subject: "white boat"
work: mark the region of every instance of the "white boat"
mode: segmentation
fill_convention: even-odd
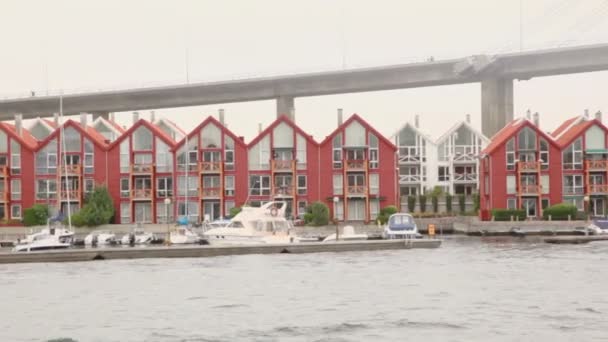
[[[275,243],[279,244],[297,242],[300,240],[293,234],[293,225],[285,217],[285,211],[287,207],[287,203],[282,201],[273,201],[265,204],[260,207],[243,207],[241,212],[239,212],[230,222],[226,227],[212,228],[202,234],[209,244],[216,245],[243,244],[270,244]]]
[[[156,236],[152,233],[148,232],[141,228],[136,228],[130,233],[124,235],[121,239],[121,245],[128,245],[135,244],[133,245],[149,244],[156,240]]]
[[[70,247],[72,242],[73,234],[67,238],[64,236],[58,234],[56,235],[40,232],[29,236],[20,243],[15,246],[12,251],[15,252],[24,252],[37,251],[59,249],[65,249]],[[53,229],[50,230],[53,232]]]
[[[201,239],[198,234],[197,234],[190,229],[184,226],[171,230],[169,238],[171,244],[194,244],[199,243]]]
[[[589,233],[592,234],[608,234],[608,220],[593,220],[586,228]]]
[[[383,233],[383,239],[402,239],[421,238],[422,236],[419,232],[416,224],[413,217],[409,214],[403,213],[397,213],[390,216],[384,228]]]
[[[28,235],[23,239],[18,240],[16,244],[18,245],[25,244],[29,244],[35,241],[39,241],[42,239],[49,237],[55,237],[59,242],[68,243],[72,243],[74,238],[74,232],[64,228],[47,227],[38,232]]]
[[[356,234],[353,226],[346,226],[342,228],[342,233],[339,233],[338,237],[338,241],[359,241],[369,239],[367,234]],[[336,234],[334,233],[325,238],[322,242],[336,242]]]
[[[101,230],[97,231],[94,231],[87,235],[84,240],[84,244],[87,246],[92,246],[111,245],[116,243],[116,236],[113,232],[105,230]]]

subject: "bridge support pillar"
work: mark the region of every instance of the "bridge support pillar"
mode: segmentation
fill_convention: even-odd
[[[513,119],[513,79],[486,79],[481,81],[481,95],[482,133],[489,138],[505,126],[509,122]]]
[[[108,112],[93,112],[92,115],[92,119],[95,120],[99,117],[103,117],[104,119],[109,120],[110,113]]]
[[[287,115],[293,122],[295,119],[295,112],[294,97],[286,96],[281,96],[276,99],[277,109],[277,117],[281,116],[282,115]]]

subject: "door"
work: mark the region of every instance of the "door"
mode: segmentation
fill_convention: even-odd
[[[138,177],[134,179],[134,186],[135,196],[133,197],[142,198],[146,198],[151,197],[151,178],[149,177]]]
[[[604,217],[605,215],[605,199],[601,197],[592,197],[590,203],[591,208],[590,209],[591,214],[596,217]]]
[[[221,193],[221,189],[220,178],[219,176],[203,176],[203,197],[220,197]]]
[[[151,203],[147,202],[136,202],[135,205],[135,222],[140,223],[151,223],[152,221],[152,216]]]
[[[291,149],[275,149],[274,152],[274,159],[277,160],[285,161],[289,161],[293,160],[293,150]]]
[[[293,196],[293,192],[292,175],[275,175],[274,194],[275,197],[288,197]]]
[[[348,201],[348,215],[347,220],[357,221],[361,221],[365,220],[365,201],[361,199],[353,199]]]
[[[524,198],[523,201],[522,206],[523,208],[526,212],[526,216],[530,218],[533,218],[537,216],[537,200],[534,198]]]
[[[358,173],[354,174],[350,173],[352,174],[348,174],[347,184],[348,188],[347,191],[347,195],[364,196],[366,193],[366,187],[364,174]]]
[[[211,221],[218,220],[221,216],[221,208],[220,201],[204,201],[203,204],[203,216],[205,220],[209,219]]]

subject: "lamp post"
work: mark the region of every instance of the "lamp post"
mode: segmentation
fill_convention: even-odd
[[[165,244],[168,246],[171,244],[170,239],[170,231],[169,214],[168,216],[169,211],[169,207],[171,203],[171,199],[169,198],[165,198],[164,202],[165,206],[165,215],[167,226],[167,231]]]
[[[339,239],[339,229],[337,215],[337,211],[339,199],[337,196],[335,196],[333,197],[334,207],[334,213],[335,231],[335,240],[338,241]]]
[[[586,218],[585,236],[586,235],[588,235],[590,210],[590,197],[589,195],[585,195],[583,198],[585,210]]]

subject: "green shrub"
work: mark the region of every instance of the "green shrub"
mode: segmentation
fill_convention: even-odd
[[[305,224],[310,224],[312,222],[313,218],[314,217],[312,213],[311,213],[308,212],[304,214],[304,220]]]
[[[512,216],[513,220],[515,220],[520,219],[518,220],[522,221],[526,219],[526,211],[522,209],[492,209],[492,217],[493,215],[495,221],[510,221]]]
[[[543,211],[543,217],[546,221],[551,214],[551,220],[568,220],[569,218],[573,220],[577,218],[577,208],[573,204],[562,203],[551,206],[547,208]]]
[[[48,217],[48,206],[41,204],[34,204],[32,207],[28,208],[23,211],[23,225],[27,226],[46,225]]]
[[[426,195],[419,195],[419,203],[420,211],[424,213],[425,211],[426,213],[426,207],[427,199]]]
[[[86,204],[81,208],[79,212],[71,216],[72,225],[79,227],[82,226],[96,226],[110,223],[114,215],[114,207],[113,202],[106,187],[96,187],[92,193],[88,196]]]
[[[383,208],[380,211],[379,216],[378,214],[377,219],[381,224],[385,224],[387,223],[390,216],[398,212],[397,208],[394,206],[387,206]]]
[[[438,211],[438,195],[433,194],[431,198],[432,205],[433,209],[433,213],[437,213]]]
[[[409,195],[407,199],[408,203],[408,210],[411,214],[412,213],[415,211],[416,202],[416,198],[417,197]]]
[[[459,193],[458,198],[460,213],[464,213],[466,210],[466,198],[464,194],[460,194]]]
[[[329,210],[328,206],[324,203],[319,201],[313,203],[307,208],[308,214],[311,214],[312,216],[309,223],[313,226],[321,226],[329,224]]]
[[[474,212],[478,212],[480,207],[480,196],[478,193],[474,193],[472,197],[473,203],[473,210]]]
[[[446,193],[445,197],[446,205],[446,210],[449,214],[450,213],[452,212],[452,195],[450,193]]]
[[[230,210],[229,214],[231,218],[235,217],[236,215],[242,211],[242,207],[232,207]]]

